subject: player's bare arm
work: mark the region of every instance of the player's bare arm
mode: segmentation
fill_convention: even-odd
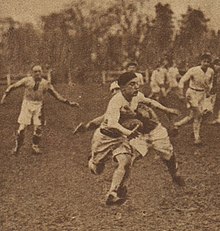
[[[48,93],[54,97],[56,99],[61,102],[73,107],[79,107],[79,104],[77,102],[71,101],[68,100],[58,93],[50,83],[50,85],[48,89]]]
[[[102,116],[97,117],[94,119],[90,121],[86,124],[86,128],[89,129],[91,128],[100,126],[101,124],[104,120],[104,115],[100,115]]]
[[[26,78],[22,79],[15,83],[9,86],[4,93],[1,100],[1,104],[4,104],[5,102],[6,97],[10,94],[10,92],[16,89],[25,85],[25,79]]]
[[[205,92],[206,90],[206,95],[208,98],[211,94],[211,91],[213,87],[214,75],[214,71],[213,71],[210,77],[207,82],[207,86]]]
[[[141,101],[151,107],[153,107],[161,110],[167,113],[173,114],[175,115],[179,115],[179,110],[171,108],[166,107],[161,104],[157,101],[152,99],[146,98],[145,98]]]

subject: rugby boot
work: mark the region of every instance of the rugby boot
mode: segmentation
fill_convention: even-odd
[[[166,165],[171,176],[174,183],[180,186],[185,186],[185,182],[183,178],[178,172],[178,167],[175,156],[174,154],[170,159],[171,160],[163,160]]]
[[[114,191],[110,192],[107,196],[106,203],[106,205],[121,205],[127,200],[123,197],[119,197],[119,196],[116,191]]]
[[[24,142],[24,132],[23,130],[21,131],[18,133],[17,133],[16,137],[15,146],[12,151],[13,156],[14,155],[17,155],[20,149]]]
[[[125,198],[127,195],[127,187],[125,186],[120,186],[117,191],[118,196],[121,198]]]
[[[199,146],[203,145],[202,144],[202,142],[200,138],[194,140],[194,145]]]
[[[42,152],[38,145],[33,144],[32,146],[32,150],[33,154],[37,155],[42,154]]]

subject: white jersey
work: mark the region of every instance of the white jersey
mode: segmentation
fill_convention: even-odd
[[[49,91],[49,93],[59,100],[63,101],[65,100],[54,88],[50,82],[42,78],[41,80],[37,82],[32,76],[28,76],[30,77],[26,77],[11,85],[10,85],[6,91],[11,91],[9,90],[21,87],[24,87],[25,89],[24,95],[23,99],[27,101],[40,102],[42,102],[44,98],[45,93]],[[37,83],[37,87],[36,85]]]
[[[120,118],[121,113],[121,109],[122,110],[127,107],[133,112],[137,109],[139,101],[140,102],[142,102],[145,97],[141,92],[138,92],[137,96],[133,97],[130,103],[124,97],[121,92],[118,92],[117,94],[112,97],[109,103],[106,111],[104,117],[104,121],[102,125],[107,126],[108,126],[109,122],[114,123],[118,123]]]
[[[201,68],[201,66],[197,66],[189,69],[186,73],[181,79],[179,83],[179,87],[182,88],[184,87],[184,83],[188,81],[189,81],[189,88],[199,91],[204,91],[208,92],[210,91],[212,87],[214,74],[214,70],[212,68],[208,68],[206,72],[204,72]]]
[[[160,87],[164,86],[167,80],[167,69],[165,68],[159,68],[155,70],[154,70],[151,77],[151,84],[153,85],[160,86]]]
[[[177,87],[178,85],[178,77],[180,76],[179,71],[177,67],[171,67],[168,69],[167,76],[167,80],[170,87]]]

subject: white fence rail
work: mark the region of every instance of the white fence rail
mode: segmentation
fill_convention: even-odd
[[[29,73],[23,74],[24,73],[16,75],[12,74],[8,74],[10,73],[6,74],[1,77],[0,78],[0,85],[6,85],[8,86],[21,79],[25,77],[30,75]],[[49,73],[44,73],[43,75],[47,80],[51,82],[52,76],[51,77],[51,72],[47,72]]]
[[[114,81],[118,79],[119,75],[123,73],[123,71],[102,71],[102,83],[105,84],[109,82],[110,82]],[[144,71],[140,71],[137,73],[141,73],[143,76],[146,83],[150,82],[149,81],[149,74],[148,70]]]

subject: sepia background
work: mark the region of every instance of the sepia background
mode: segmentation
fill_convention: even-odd
[[[214,58],[220,55],[220,1],[190,0],[170,0],[164,1],[148,0],[120,0],[116,1],[98,0],[52,1],[28,0],[0,0],[0,95],[6,88],[8,75],[13,82],[26,75],[34,64],[41,64],[45,73],[52,69],[52,81],[57,89],[65,96],[81,104],[80,110],[74,109],[61,105],[48,96],[46,100],[47,125],[44,132],[43,148],[44,152],[42,156],[34,156],[30,154],[31,127],[27,134],[25,146],[18,157],[14,157],[10,153],[15,137],[14,133],[17,127],[16,121],[22,100],[22,89],[12,93],[6,105],[0,107],[0,231],[39,231],[43,230],[58,231],[134,230],[153,231],[220,231],[220,219],[219,182],[220,164],[219,153],[220,145],[219,128],[206,125],[202,127],[202,135],[205,145],[196,149],[192,144],[191,125],[184,127],[178,136],[172,139],[177,155],[181,171],[185,177],[187,186],[183,189],[175,188],[165,168],[154,153],[137,162],[133,168],[129,190],[129,200],[122,206],[109,208],[105,205],[104,196],[110,184],[114,164],[109,162],[103,175],[96,177],[91,174],[87,167],[87,160],[90,153],[91,132],[73,136],[72,131],[79,122],[85,122],[104,113],[110,96],[108,92],[109,84],[107,80],[116,77],[106,75],[108,71],[122,71],[128,61],[137,61],[141,72],[151,74],[165,56],[175,61],[179,69],[185,70],[197,64],[199,56],[204,52],[211,52]],[[182,117],[186,114],[186,108],[171,93],[166,105],[181,109]],[[161,114],[161,119],[166,127],[179,118],[167,119]],[[150,92],[147,77],[143,90],[146,95]],[[219,98],[216,105],[219,109]]]

